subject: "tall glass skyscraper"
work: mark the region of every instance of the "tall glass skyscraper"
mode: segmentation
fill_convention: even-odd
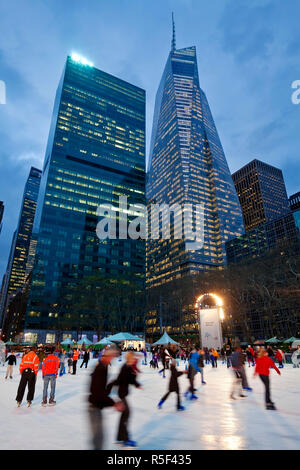
[[[112,278],[119,276],[133,277],[140,283],[144,282],[145,249],[143,240],[99,240],[96,234],[97,218],[97,207],[101,204],[118,206],[120,196],[127,196],[129,204],[145,204],[145,94],[144,90],[100,70],[77,55],[68,56],[57,91],[46,152],[35,226],[36,255],[32,278],[31,292],[27,310],[25,330],[38,336],[39,340],[45,341],[45,334],[55,330],[60,316],[65,315],[67,294],[77,281],[97,271]]]
[[[196,273],[200,270],[222,268],[226,260],[225,242],[243,233],[244,228],[241,209],[229,169],[206,96],[199,84],[196,51],[195,46],[176,50],[174,28],[173,24],[173,34],[172,45],[159,87],[156,98],[150,152],[150,159],[147,186],[148,205],[155,204],[179,205],[192,204],[194,208],[203,205],[204,215],[203,238],[203,248],[194,250],[187,249],[188,238],[177,239],[174,237],[167,240],[160,238],[156,240],[149,238],[147,242],[146,267],[147,286],[152,287],[182,276]],[[192,226],[196,228],[196,221],[193,217]]]
[[[22,203],[17,228],[13,236],[8,263],[3,283],[0,310],[1,315],[4,321],[6,314],[6,309],[11,297],[24,285],[26,278],[27,272],[26,270],[34,221],[41,178],[41,171],[32,166],[25,186]]]

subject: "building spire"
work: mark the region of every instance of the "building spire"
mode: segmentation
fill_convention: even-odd
[[[172,37],[171,48],[172,52],[176,50],[176,42],[175,29],[174,14],[172,11]]]

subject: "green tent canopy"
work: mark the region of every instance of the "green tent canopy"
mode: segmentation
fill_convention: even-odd
[[[10,340],[4,344],[7,346],[13,346],[18,344],[14,342]]]
[[[106,339],[112,342],[134,341],[138,341],[142,342],[145,340],[137,336],[135,336],[130,333],[124,332],[120,332],[120,333],[107,337]]]
[[[298,340],[298,338],[292,337],[289,338],[283,342],[286,344],[293,343],[293,342]]]
[[[275,344],[282,342],[275,337],[272,338],[269,338],[271,339],[265,341],[266,343]]]
[[[174,344],[179,345],[179,343],[174,340],[165,332],[161,338],[152,345],[166,345],[170,343],[170,344]]]

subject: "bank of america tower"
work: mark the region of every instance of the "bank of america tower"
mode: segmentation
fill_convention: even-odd
[[[199,84],[196,50],[195,46],[176,50],[174,21],[172,45],[157,93],[154,113],[147,185],[147,197],[149,208],[151,204],[183,205],[187,204],[202,207],[204,217],[203,234],[203,246],[199,249],[187,249],[189,240],[185,237],[172,237],[176,230],[171,218],[170,239],[155,239],[148,237],[146,253],[146,277],[148,287],[157,286],[165,282],[185,275],[194,274],[201,270],[220,268],[226,263],[225,241],[243,234],[243,220],[239,202],[226,159],[214,122],[206,96]],[[191,225],[196,229],[196,211]]]

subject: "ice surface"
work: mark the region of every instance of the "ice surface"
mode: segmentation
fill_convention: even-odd
[[[271,371],[271,396],[277,407],[277,411],[265,410],[263,385],[259,378],[253,378],[253,368],[246,367],[249,385],[253,387],[253,392],[246,392],[248,398],[231,401],[229,397],[232,381],[232,371],[219,363],[218,368],[213,370],[209,364],[204,369],[206,385],[202,385],[198,373],[195,382],[199,399],[191,402],[182,397],[182,403],[187,409],[181,412],[176,411],[176,395],[172,393],[161,410],[157,410],[157,403],[166,391],[168,383],[168,370],[166,380],[154,370],[140,363],[141,373],[138,380],[142,383],[142,390],[131,387],[129,402],[131,409],[129,428],[132,438],[138,442],[139,449],[300,449],[300,410],[299,397],[300,371],[287,364],[282,371],[282,375],[278,376],[275,371]],[[97,360],[91,360],[88,369],[78,369],[77,376],[67,375],[57,379],[56,397],[57,405],[53,407],[41,407],[43,382],[40,371],[38,375],[35,398],[31,408],[27,408],[24,401],[20,409],[16,407],[15,398],[20,376],[17,368],[14,368],[14,379],[4,380],[6,367],[0,366],[0,398],[1,416],[0,449],[90,449],[89,425],[86,413],[88,388],[91,374]],[[114,444],[119,416],[118,412],[110,408],[103,412],[106,434],[105,449],[119,449],[118,445]],[[180,376],[179,381],[182,396],[188,387],[187,376]],[[110,379],[116,374],[121,364],[117,359],[110,369]],[[182,361],[179,369],[185,369]]]

